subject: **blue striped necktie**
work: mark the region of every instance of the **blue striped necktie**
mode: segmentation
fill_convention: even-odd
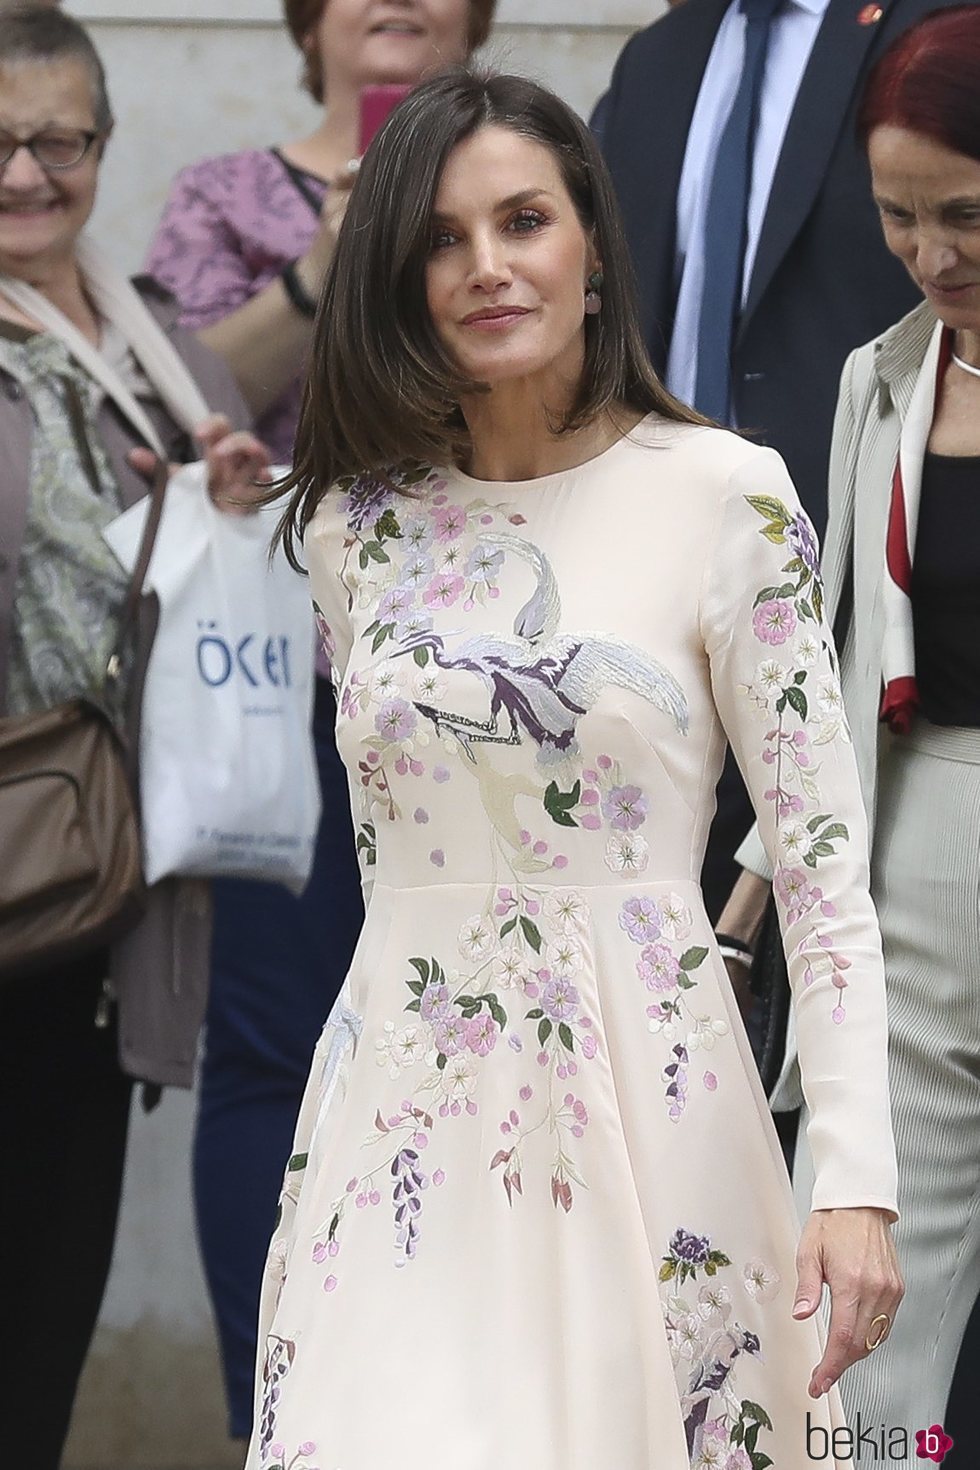
[[[698,327],[695,405],[703,414],[722,423],[731,423],[731,360],[737,319],[740,311],[747,230],[747,214],[754,147],[771,22],[784,0],[740,0],[740,8],[746,18],[744,55],[738,89],[718,145],[705,217],[704,280]]]

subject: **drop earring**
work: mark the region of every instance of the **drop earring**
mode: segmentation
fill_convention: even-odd
[[[602,303],[601,290],[603,283],[603,274],[599,271],[595,271],[589,276],[585,296],[585,314],[590,315],[597,315],[601,310]]]

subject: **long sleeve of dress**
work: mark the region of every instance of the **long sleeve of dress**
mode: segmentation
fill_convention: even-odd
[[[816,1174],[812,1208],[875,1206],[895,1212],[896,1168],[888,1095],[886,1009],[881,939],[869,890],[868,837],[855,760],[843,708],[836,656],[824,610],[816,539],[780,457],[762,449],[734,470],[718,518],[702,591],[701,616],[715,702],[754,804],[760,835],[772,868],[794,1003],[802,1083],[810,1117],[808,1133]]]
[[[369,690],[355,678],[345,689],[345,676],[352,646],[351,609],[353,595],[347,570],[350,557],[356,554],[349,541],[345,519],[336,512],[340,494],[334,489],[321,507],[306,536],[305,549],[320,645],[327,662],[338,705],[338,720],[341,724],[357,715]],[[357,853],[366,910],[370,902],[376,861],[376,831],[371,811],[361,799],[362,789],[351,784],[351,802]]]

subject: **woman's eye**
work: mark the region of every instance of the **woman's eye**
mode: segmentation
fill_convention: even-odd
[[[510,228],[519,233],[528,233],[539,227],[545,223],[545,217],[537,211],[528,209],[519,212],[510,222]]]
[[[455,237],[449,229],[441,228],[433,231],[431,239],[431,248],[433,251],[443,249],[454,243]]]

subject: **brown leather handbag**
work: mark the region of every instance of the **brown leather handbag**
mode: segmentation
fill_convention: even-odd
[[[116,649],[108,663],[102,691],[94,699],[77,699],[36,714],[0,718],[0,980],[6,981],[61,964],[120,937],[140,919],[144,901],[138,799],[129,774],[116,692],[122,652],[133,632],[145,578],[161,516],[168,472],[162,463],[155,473],[150,510],[122,611]]]

